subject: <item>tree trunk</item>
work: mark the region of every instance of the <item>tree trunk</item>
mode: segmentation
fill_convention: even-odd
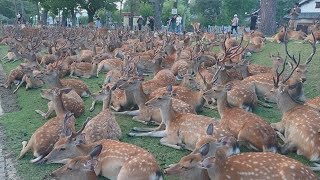
[[[74,9],[75,8],[71,9],[71,14],[72,26],[76,26],[76,14]]]
[[[48,14],[48,10],[46,9],[44,9],[41,15],[41,20],[43,25],[47,25]],[[38,22],[40,22],[39,19]]]
[[[61,22],[61,26],[66,27],[67,25],[67,13],[65,9],[63,9]]]
[[[155,28],[156,30],[160,30],[162,26],[162,23],[161,18],[163,6],[164,0],[149,0],[150,3],[151,1],[155,14]]]
[[[261,0],[261,16],[261,21],[259,27],[260,30],[266,35],[273,35],[276,31],[276,17],[277,5],[277,1],[275,0]]]
[[[95,11],[88,9],[87,8],[88,18],[88,23],[93,22],[93,18],[95,13]]]

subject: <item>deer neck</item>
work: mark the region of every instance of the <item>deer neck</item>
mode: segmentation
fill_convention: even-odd
[[[57,116],[63,115],[67,113],[67,111],[64,106],[62,100],[62,95],[59,95],[59,96],[53,99],[54,107],[55,107],[55,111]]]
[[[282,113],[285,113],[296,107],[302,105],[296,101],[298,100],[296,100],[288,93],[290,92],[284,92],[279,96],[278,96],[277,100],[277,104],[279,108]]]
[[[171,98],[166,106],[161,106],[160,108],[160,112],[162,120],[167,127],[171,121],[175,119],[175,113],[172,106],[172,98]]]
[[[218,111],[222,119],[223,115],[224,117],[225,110],[229,109],[230,107],[227,101],[227,92],[224,92],[217,100],[217,105]]]
[[[146,94],[145,94],[143,90],[142,83],[140,83],[139,87],[132,93],[134,93],[134,97],[136,102],[139,107],[139,108],[143,106],[145,106],[145,104],[147,100]]]

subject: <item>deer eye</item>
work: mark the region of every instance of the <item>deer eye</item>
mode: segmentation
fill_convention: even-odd
[[[72,170],[72,168],[71,167],[67,167],[67,170]]]
[[[159,97],[156,99],[160,100],[163,98]]]
[[[62,151],[66,150],[66,148],[60,148],[60,151]]]

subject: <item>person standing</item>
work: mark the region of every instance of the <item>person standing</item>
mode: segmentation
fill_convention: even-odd
[[[137,21],[139,31],[142,30],[143,22],[143,17],[141,16],[140,15]]]
[[[154,32],[154,18],[155,17],[151,16],[149,18],[149,26],[152,32],[153,30]]]
[[[96,22],[96,28],[100,28],[101,26],[100,17],[97,17]]]
[[[290,15],[291,17],[289,21],[289,29],[296,31],[297,28],[298,18],[301,12],[301,10],[299,6],[299,3],[295,3],[294,7],[291,10]]]
[[[256,25],[258,17],[258,13],[256,12],[253,14],[252,15],[250,19],[250,30],[252,31],[256,30]]]
[[[236,34],[238,33],[238,29],[237,31],[239,20],[237,16],[237,14],[235,14],[233,19],[230,21],[232,21],[231,34],[233,34],[233,30],[235,30]]]
[[[176,19],[177,31],[175,32],[180,33],[181,33],[182,19],[182,17],[180,15],[179,13]]]
[[[20,24],[22,24],[22,16],[20,10],[16,16],[17,18],[17,23]]]
[[[176,15],[172,16],[172,17],[170,21],[171,28],[171,32],[176,32]]]

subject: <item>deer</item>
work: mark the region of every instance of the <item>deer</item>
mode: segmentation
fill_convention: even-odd
[[[275,76],[273,79],[274,83],[274,87],[271,91],[277,99],[277,104],[282,114],[282,118],[280,122],[272,123],[271,126],[280,133],[285,133],[283,139],[284,143],[281,148],[281,153],[287,153],[294,150],[297,150],[297,154],[305,157],[311,161],[320,161],[320,147],[319,149],[320,137],[318,131],[319,128],[320,114],[319,110],[309,106],[300,101],[300,97],[294,94],[290,94],[290,85],[286,84],[286,81],[288,81],[294,72],[299,66],[301,59],[299,54],[299,58],[296,60],[294,56],[290,56],[293,61],[297,62],[293,69],[291,70],[289,75],[285,78],[281,80],[280,77],[285,69],[285,64],[279,73],[279,68],[277,68],[275,72]]]
[[[97,178],[94,169],[97,167],[98,163],[97,159],[100,154],[102,149],[102,145],[97,145],[88,155],[84,156],[79,156],[72,159],[66,164],[48,175],[45,176],[44,180],[48,179],[58,179],[65,180],[69,179],[88,180],[96,180]]]
[[[318,179],[317,175],[309,168],[303,164],[295,160],[285,156],[279,154],[268,152],[251,152],[243,153],[231,156],[228,156],[226,148],[218,148],[214,156],[205,158],[203,161],[198,164],[201,168],[206,169],[210,178],[219,180],[226,179],[234,179],[236,180],[245,179],[304,179],[313,180]]]
[[[157,124],[161,124],[162,120],[160,111],[159,110],[155,108],[148,107],[144,104],[151,99],[151,96],[144,93],[142,83],[143,79],[144,81],[143,77],[136,76],[127,80],[120,83],[119,84],[118,88],[121,90],[132,91],[134,95],[135,102],[136,102],[140,110],[132,111],[117,112],[114,114],[123,114],[130,115],[134,116],[133,120],[143,123],[149,123],[153,122]],[[174,99],[173,103],[173,107],[175,111],[180,112],[186,112],[195,113],[193,107],[186,103],[178,99]]]
[[[207,91],[203,94],[205,98],[211,100],[213,97],[217,102],[217,108],[221,118],[220,121],[221,126],[232,133],[240,142],[255,150],[260,151],[264,151],[277,152],[278,146],[276,138],[277,137],[276,133],[273,129],[267,122],[257,115],[250,112],[248,112],[241,108],[237,107],[230,107],[230,106],[227,100],[227,92],[231,90],[232,86],[231,84],[223,85],[215,84],[212,89]]]
[[[57,116],[52,118],[34,132],[29,141],[30,142],[24,141],[22,143],[23,146],[18,159],[22,158],[31,148],[33,150],[33,154],[36,158],[30,161],[33,163],[36,163],[46,156],[53,149],[53,145],[57,142],[59,138],[59,134],[60,134],[64,127],[70,127],[71,130],[74,130],[75,123],[75,119],[72,113],[69,113],[64,107],[62,103],[62,94],[70,92],[72,90],[69,88],[60,89],[56,88],[52,88],[51,92],[54,97],[53,100],[56,108],[56,112]]]
[[[320,111],[320,96],[318,96],[312,99],[307,100],[305,103],[307,105],[312,107],[316,109],[319,109]]]
[[[197,33],[200,31],[200,23],[195,21],[193,22],[191,22],[191,24],[193,28],[194,31],[192,32]]]
[[[70,77],[77,78],[81,77],[89,79],[89,78],[94,77],[97,71],[98,63],[93,61],[93,62],[90,63],[86,62],[73,62],[70,66]]]
[[[124,65],[122,60],[120,59],[105,59],[107,60],[103,60],[98,64],[96,72],[96,76],[99,77],[99,73],[103,70],[107,72],[114,69],[122,69],[120,68]]]
[[[307,35],[307,36],[304,40],[304,42],[309,42],[313,43],[315,39],[315,41],[317,42],[320,41],[320,30],[316,30],[318,31],[314,31],[313,34],[311,34]],[[314,40],[313,35],[315,38]]]
[[[159,180],[163,179],[163,176],[159,166],[156,161],[156,160],[152,154],[146,150],[138,146],[110,139],[105,139],[92,143],[86,142],[83,134],[80,134],[75,137],[71,135],[66,137],[65,143],[55,147],[56,150],[60,150],[60,153],[56,154],[58,156],[51,156],[50,162],[67,162],[71,159],[81,156],[87,155],[92,149],[98,145],[101,145],[102,147],[101,153],[97,159],[98,163],[94,170],[96,175],[100,175],[112,180],[140,179],[148,179]],[[49,163],[49,159],[45,162]]]
[[[21,87],[23,83],[26,83],[26,90],[34,88],[34,89],[42,87],[44,83],[41,78],[41,72],[37,70],[33,70],[35,69],[29,67],[25,67],[21,64],[19,65],[23,68],[24,74],[23,78],[21,80],[14,91],[12,92],[14,93]]]
[[[209,179],[207,170],[199,167],[199,164],[204,158],[214,156],[218,148],[225,148],[229,156],[234,154],[238,154],[239,153],[236,139],[233,137],[223,137],[222,139],[218,140],[216,139],[209,143],[205,143],[196,151],[192,152],[186,156],[182,157],[178,163],[169,165],[169,167],[164,170],[165,175],[178,176],[180,180],[181,179],[203,179],[201,180]]]
[[[158,129],[154,129],[153,131],[147,132],[138,133],[132,132],[127,135],[132,136],[140,136],[161,137],[160,144],[171,147],[177,149],[186,149],[191,151],[195,149],[196,144],[201,137],[206,135],[206,129],[210,123],[217,125],[218,123],[215,119],[204,116],[187,113],[179,113],[173,110],[173,99],[174,93],[171,85],[167,87],[167,92],[146,102],[146,106],[150,106],[155,108],[159,108],[161,113],[162,122]],[[227,131],[221,130],[219,136],[223,136],[229,133]],[[161,130],[160,126],[165,126],[165,130]]]

